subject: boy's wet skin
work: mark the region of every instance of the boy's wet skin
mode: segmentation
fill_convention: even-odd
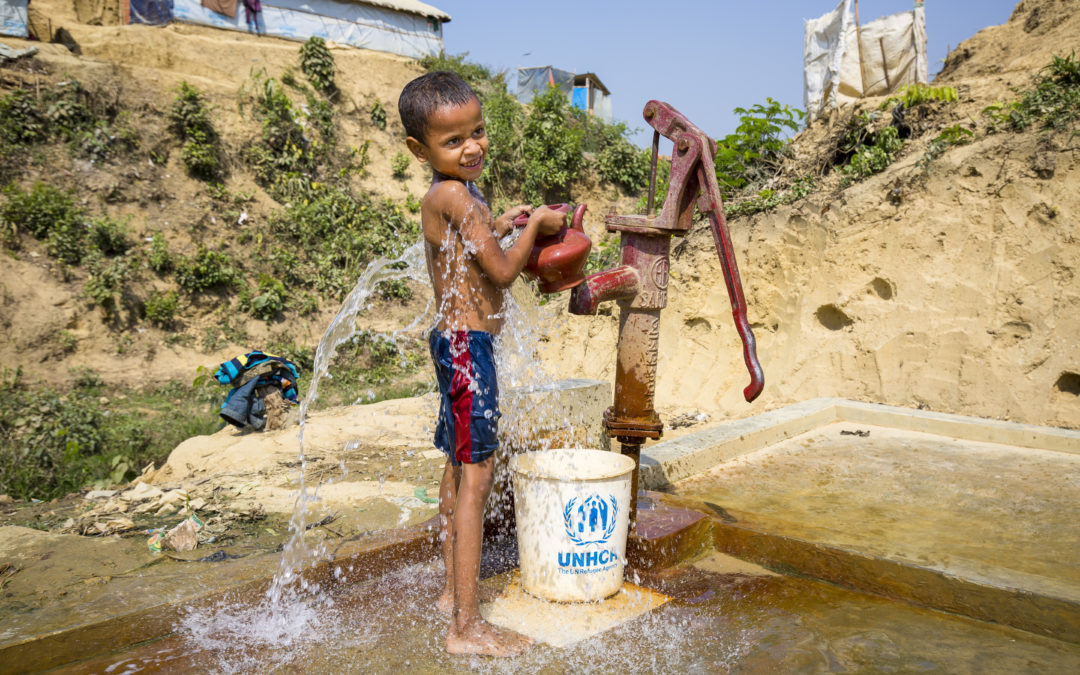
[[[465,83],[449,73],[430,73],[407,85],[398,104],[408,133],[407,146],[419,161],[433,166],[433,184],[423,199],[422,222],[428,268],[438,305],[437,330],[449,344],[455,365],[462,354],[468,358],[472,331],[495,336],[502,326],[504,293],[522,271],[537,236],[559,232],[565,216],[546,207],[517,206],[495,219],[473,183],[482,174],[488,147],[480,103]],[[527,649],[534,642],[526,636],[487,623],[479,613],[479,576],[484,510],[494,477],[494,457],[489,455],[491,443],[480,446],[487,451],[470,459],[469,442],[451,449],[441,446],[438,429],[435,444],[449,454],[440,488],[440,513],[443,525],[443,551],[446,568],[446,586],[437,606],[454,610],[445,642],[448,652],[456,654],[514,655]],[[469,410],[457,411],[460,392],[474,388],[457,385],[459,376],[476,385],[468,365],[463,373],[456,365],[446,401],[458,413],[468,418]],[[497,239],[511,230],[513,218],[529,213],[528,222],[514,244],[504,252]],[[451,378],[436,362],[439,378]],[[432,333],[433,359],[438,338]],[[453,351],[464,344],[466,352]],[[468,422],[454,428],[468,428]]]

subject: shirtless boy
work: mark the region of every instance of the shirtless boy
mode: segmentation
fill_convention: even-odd
[[[513,655],[524,651],[533,642],[526,636],[486,623],[479,613],[478,582],[485,505],[493,483],[497,421],[500,412],[492,342],[502,325],[504,293],[522,271],[537,235],[554,234],[564,225],[564,215],[545,207],[516,206],[495,219],[473,182],[480,178],[489,147],[480,103],[475,93],[459,76],[448,72],[433,72],[413,80],[403,89],[397,106],[407,134],[406,145],[419,162],[431,165],[434,180],[424,199],[421,213],[428,268],[438,305],[437,323],[430,337],[430,348],[442,397],[434,444],[448,455],[440,488],[439,504],[442,517],[446,583],[438,608],[453,612],[445,646],[453,654]],[[513,245],[505,252],[497,241],[511,230],[514,217],[529,213],[528,222]]]

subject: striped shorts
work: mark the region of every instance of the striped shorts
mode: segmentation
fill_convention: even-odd
[[[432,330],[429,339],[429,346],[436,373],[440,394],[440,407],[434,439],[435,446],[448,455],[453,466],[481,462],[492,456],[498,445],[497,426],[500,415],[498,404],[498,387],[494,359],[493,335],[483,331],[444,331]]]

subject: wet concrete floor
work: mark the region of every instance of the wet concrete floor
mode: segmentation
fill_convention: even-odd
[[[717,466],[712,471],[676,485],[677,494],[707,502],[767,525],[776,534],[840,546],[856,551],[927,565],[962,576],[1080,599],[1080,525],[1075,506],[1080,503],[1080,455],[951,438],[937,435],[840,421]]]
[[[778,575],[720,554],[712,553],[657,577],[638,580],[673,597],[673,601],[600,635],[587,638],[564,650],[540,644],[518,658],[449,657],[441,647],[447,619],[433,609],[443,575],[438,563],[417,564],[337,593],[331,606],[297,632],[294,641],[280,647],[245,648],[244,627],[212,626],[206,615],[190,614],[173,635],[128,650],[57,669],[55,673],[214,672],[307,673],[417,673],[470,671],[491,673],[686,672],[939,672],[962,673],[1073,672],[1080,670],[1080,647],[1017,630],[924,609],[806,579]],[[512,576],[501,574],[484,581],[490,587],[508,584]],[[242,611],[233,615],[236,623],[242,622]]]

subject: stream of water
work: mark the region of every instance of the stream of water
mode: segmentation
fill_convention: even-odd
[[[248,671],[250,648],[262,645],[274,648],[257,656],[258,669],[266,668],[268,654],[278,654],[287,661],[290,647],[330,642],[339,639],[344,622],[332,596],[302,576],[303,567],[328,556],[323,543],[312,545],[305,538],[309,503],[317,498],[319,485],[310,486],[306,479],[305,432],[311,405],[317,400],[322,379],[332,377],[330,369],[338,349],[358,333],[357,320],[380,282],[407,278],[431,288],[423,240],[410,246],[396,259],[381,259],[371,262],[343,303],[317,347],[312,375],[299,411],[297,496],[289,527],[291,535],[283,549],[280,566],[265,596],[253,604],[250,599],[229,600],[209,609],[188,609],[178,629],[197,650],[226,655],[217,665],[220,670]],[[564,412],[545,404],[544,397],[531,397],[527,412],[520,403],[521,397],[553,385],[552,380],[536,357],[542,326],[548,323],[544,315],[553,308],[543,308],[527,285],[519,283],[505,292],[500,316],[504,327],[495,340],[497,372],[503,397],[501,404],[500,436],[504,445],[524,447],[523,439],[535,437],[539,427],[557,428],[571,425]],[[476,252],[467,242],[454,241],[450,227],[442,244],[444,252],[458,247],[457,255],[445,256],[452,262],[440,271],[445,290],[443,306],[429,306],[402,328],[382,337],[394,341],[403,335],[412,336],[442,322],[453,325],[454,296],[460,296],[467,267],[460,262]],[[493,490],[493,502],[507,498],[504,491]],[[496,481],[507,482],[505,460]],[[514,244],[516,233],[501,243],[504,249]],[[539,441],[541,447],[551,442]]]

